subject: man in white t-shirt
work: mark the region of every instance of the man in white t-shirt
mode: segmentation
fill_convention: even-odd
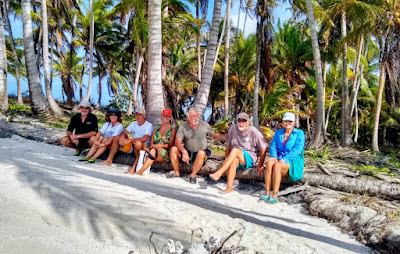
[[[136,158],[133,167],[135,167],[138,161],[140,150],[150,146],[150,138],[152,134],[153,130],[153,126],[150,122],[146,121],[146,112],[144,108],[137,108],[135,111],[135,115],[136,121],[132,122],[121,134],[119,138],[114,140],[108,158],[101,164],[111,165],[114,157],[118,150],[127,153],[134,153]],[[132,137],[127,136],[131,135]]]

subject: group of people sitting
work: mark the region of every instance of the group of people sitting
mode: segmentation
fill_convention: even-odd
[[[167,172],[167,178],[180,177],[180,162],[192,164],[192,171],[189,177],[189,183],[197,184],[196,176],[211,153],[207,146],[207,137],[219,140],[226,140],[226,156],[221,168],[209,175],[212,180],[217,181],[226,173],[227,179],[227,187],[219,193],[231,193],[236,174],[239,169],[245,170],[257,166],[257,174],[265,176],[265,187],[266,193],[260,199],[270,203],[278,203],[278,193],[282,177],[288,176],[292,181],[298,181],[303,177],[305,136],[303,131],[294,127],[295,123],[295,115],[290,112],[286,112],[283,117],[283,128],[276,131],[275,135],[269,147],[269,157],[264,164],[267,148],[267,143],[263,134],[256,128],[251,125],[251,120],[248,114],[243,112],[237,115],[237,124],[231,126],[227,134],[215,133],[207,122],[200,119],[198,111],[194,108],[188,109],[185,121],[179,127],[174,123],[171,110],[165,108],[161,113],[161,124],[153,128],[152,124],[146,120],[146,112],[144,108],[136,108],[135,113],[135,120],[126,129],[122,126],[121,113],[118,109],[111,108],[107,111],[106,121],[100,130],[98,130],[97,117],[91,113],[91,104],[87,101],[82,101],[79,106],[81,112],[73,116],[67,130],[67,135],[61,139],[61,144],[76,149],[75,156],[79,156],[84,149],[90,148],[86,156],[78,160],[93,163],[108,149],[110,154],[101,164],[110,165],[118,151],[135,155],[135,160],[130,170],[124,173],[141,175],[155,162],[171,162],[174,171]],[[145,151],[148,156],[141,167],[137,168],[140,151]]]

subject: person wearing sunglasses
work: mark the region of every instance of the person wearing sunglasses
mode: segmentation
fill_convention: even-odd
[[[270,145],[270,157],[267,161],[265,172],[265,186],[266,194],[260,198],[260,199],[270,203],[277,203],[279,199],[277,199],[282,177],[289,176],[290,180],[295,182],[303,178],[304,159],[304,155],[305,135],[303,131],[294,127],[295,123],[295,115],[290,112],[286,112],[283,116],[283,128],[277,130]]]
[[[189,177],[189,182],[193,184],[197,184],[196,176],[206,161],[208,156],[211,154],[211,150],[207,149],[207,136],[219,140],[225,140],[227,135],[216,133],[214,132],[208,123],[199,119],[199,114],[196,108],[192,107],[187,111],[186,115],[187,121],[186,121],[180,125],[177,131],[175,142],[175,146],[172,147],[170,151],[170,159],[174,170],[167,173],[167,178],[176,177],[180,177],[180,173],[179,162],[181,161],[185,163],[193,163],[192,172]]]
[[[256,163],[259,156],[259,162],[257,168],[257,172],[262,172],[263,168],[263,164],[266,154],[266,149],[267,145],[263,134],[256,128],[250,125],[250,118],[248,114],[244,112],[238,114],[237,123],[229,129],[226,147],[226,158],[219,170],[208,176],[215,181],[219,180],[222,175],[227,171],[227,186],[225,190],[220,191],[221,194],[231,193],[233,189],[233,184],[237,170],[242,169],[244,170],[252,168]]]
[[[87,155],[78,161],[86,161],[90,163],[94,163],[96,159],[102,155],[106,150],[111,148],[111,143],[112,145],[113,140],[118,139],[120,134],[123,132],[124,128],[122,124],[121,113],[117,108],[111,108],[107,110],[105,121],[102,127],[99,131],[96,136],[91,137],[91,141],[93,145],[91,147]]]
[[[72,117],[67,129],[67,136],[62,137],[60,141],[62,145],[67,147],[74,148],[76,151],[74,155],[79,156],[83,150],[89,148],[91,145],[90,138],[96,135],[98,131],[98,121],[96,116],[91,113],[91,105],[89,101],[84,100],[83,99],[79,105],[80,112]]]

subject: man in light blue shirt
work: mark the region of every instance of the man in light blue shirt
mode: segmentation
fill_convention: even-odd
[[[153,126],[150,122],[146,121],[146,112],[144,108],[137,108],[135,111],[135,115],[136,121],[132,122],[122,133],[119,138],[114,141],[111,148],[110,153],[107,159],[101,163],[107,165],[111,165],[115,155],[119,150],[125,153],[134,153],[136,158],[133,167],[136,168],[139,156],[140,151],[150,146],[150,138],[152,134],[153,130]],[[129,137],[130,134],[133,137]]]

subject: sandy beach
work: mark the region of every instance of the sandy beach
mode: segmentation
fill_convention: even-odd
[[[242,246],[246,248],[244,253],[373,253],[370,249],[364,246],[323,219],[311,216],[302,204],[290,205],[284,202],[273,205],[258,201],[260,193],[242,190],[226,195],[219,194],[218,190],[224,187],[224,181],[215,184],[200,178],[197,185],[190,184],[186,178],[167,179],[161,171],[144,176],[134,176],[123,174],[130,166],[124,165],[103,166],[99,163],[91,164],[78,161],[79,157],[72,156],[73,150],[66,148],[28,140],[14,135],[0,140],[0,253],[156,253],[155,247],[160,254],[168,239],[181,242],[186,248],[192,243],[203,242],[214,236],[223,238],[238,230],[224,246]],[[151,234],[153,245],[149,240]]]

